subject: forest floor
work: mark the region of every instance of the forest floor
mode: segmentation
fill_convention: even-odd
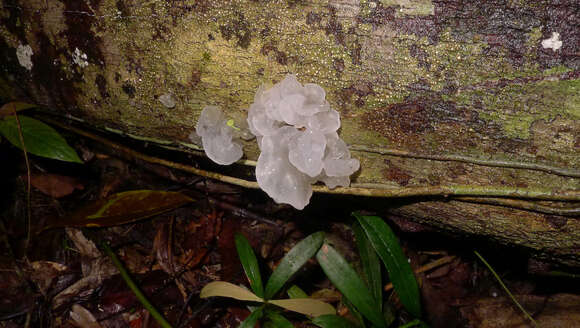
[[[261,191],[244,189],[161,166],[127,159],[114,151],[87,139],[66,135],[85,163],[81,165],[30,156],[31,191],[27,192],[27,169],[22,152],[4,141],[0,145],[1,162],[0,253],[0,327],[158,327],[157,323],[139,301],[123,279],[102,246],[108,243],[146,296],[174,327],[237,327],[250,313],[246,303],[223,298],[200,299],[200,292],[207,283],[218,280],[249,286],[237,253],[234,238],[239,231],[247,238],[256,254],[264,276],[275,268],[281,259],[298,241],[317,231],[323,231],[334,246],[355,268],[359,268],[360,260],[351,228],[353,211],[365,211],[382,217],[395,232],[416,276],[419,286],[423,311],[422,320],[432,327],[532,327],[491,273],[474,254],[475,249],[490,263],[515,297],[536,321],[545,327],[576,327],[580,321],[580,286],[577,275],[558,275],[549,264],[532,259],[521,249],[499,245],[492,241],[440,232],[409,219],[388,215],[388,208],[397,206],[398,202],[332,195],[314,195],[309,206],[303,212],[275,203]],[[146,203],[126,202],[114,217],[87,220],[81,213],[101,200],[132,189],[182,193],[194,201],[181,204],[149,194]],[[331,284],[315,261],[311,260],[291,280],[308,294],[332,304],[341,316],[349,318],[350,314],[336,288]],[[399,327],[416,319],[404,310],[390,286],[385,286],[384,300],[393,316],[392,327]],[[284,312],[285,317],[298,327],[314,327],[306,316]],[[196,166],[218,169],[199,157],[182,155],[177,160]],[[135,147],[158,156],[173,156],[171,152],[139,146]]]

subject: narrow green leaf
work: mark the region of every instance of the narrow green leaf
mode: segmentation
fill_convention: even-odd
[[[314,318],[311,322],[321,328],[356,328],[356,325],[350,321],[342,317],[335,315],[325,315]]]
[[[38,120],[25,116],[18,116],[22,130],[22,135],[27,152],[35,155],[58,160],[78,163],[82,163],[81,159],[79,158],[74,149],[69,146],[64,138],[54,129],[48,125]],[[18,124],[14,116],[8,116],[0,121],[0,133],[15,146],[22,149],[22,145],[20,139],[18,129]]]
[[[239,286],[227,282],[219,281],[216,281],[209,283],[202,289],[200,294],[200,298],[217,297],[226,297],[233,298],[238,300],[256,302],[263,302],[264,300],[248,290]]]
[[[379,311],[382,311],[383,305],[383,299],[382,295],[383,289],[381,271],[381,264],[376,252],[362,228],[358,222],[353,223],[353,231],[355,235],[364,275],[368,287],[375,299]]]
[[[271,300],[267,301],[267,302],[291,311],[307,315],[308,316],[315,317],[326,314],[335,314],[336,312],[333,306],[329,304],[322,301],[310,298],[304,298],[300,299],[293,299]]]
[[[266,310],[266,316],[269,321],[268,323],[271,327],[280,328],[294,328],[294,325],[288,320],[285,317],[278,313],[270,310]],[[264,325],[267,326],[269,325]]]
[[[177,208],[194,201],[193,199],[182,193],[176,192],[149,190],[133,190],[114,194],[104,199],[97,200],[85,205],[69,215],[62,218],[51,218],[43,230],[59,227],[105,227],[124,224],[136,221],[157,215],[164,212]]]
[[[363,316],[362,315],[359,310],[355,308],[353,304],[343,295],[341,302],[342,302],[344,306],[346,306],[349,311],[350,314],[355,318],[357,323],[358,323],[359,327],[366,328],[366,323]],[[389,326],[388,322],[387,324],[387,328]]]
[[[254,252],[249,242],[246,237],[239,233],[236,233],[235,238],[235,242],[237,251],[243,268],[249,281],[251,289],[253,290],[255,294],[262,298],[264,295],[264,291],[261,277],[258,262]]]
[[[380,217],[374,216],[364,216],[357,213],[353,213],[362,227],[371,243],[386,267],[393,285],[394,289],[397,293],[402,303],[407,310],[416,317],[421,317],[421,308],[419,290],[413,271],[406,257],[403,252],[395,235],[388,225]]]
[[[264,312],[262,307],[260,307],[255,310],[240,324],[239,328],[254,328],[259,319],[263,317]]]
[[[317,232],[308,236],[298,243],[286,254],[268,280],[265,291],[265,299],[268,299],[274,296],[291,277],[295,273],[318,251],[324,239],[324,232]]]
[[[289,289],[288,287],[287,293],[290,298],[307,298],[309,297],[302,289],[295,285],[292,285]]]
[[[381,312],[377,308],[373,297],[364,283],[354,270],[342,256],[331,246],[325,243],[317,253],[316,257],[324,272],[330,280],[338,289],[361,313],[364,316],[376,326],[381,327],[387,327]]]

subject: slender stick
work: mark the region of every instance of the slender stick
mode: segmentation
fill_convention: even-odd
[[[475,255],[477,256],[493,275],[500,285],[508,295],[510,298],[525,316],[527,318],[532,322],[535,327],[538,327],[538,324],[516,299],[514,296],[503,282],[499,276],[491,266],[478,252],[474,250]]]
[[[103,247],[105,251],[119,271],[123,279],[128,286],[136,296],[137,298],[159,324],[163,328],[172,328],[171,324],[166,320],[163,316],[148,300],[136,284],[132,279],[120,260],[107,243],[103,243]]]
[[[532,170],[541,171],[557,175],[580,178],[580,170],[557,167],[544,164],[502,160],[483,159],[460,155],[436,155],[415,153],[403,150],[393,149],[373,148],[360,145],[352,145],[348,148],[354,151],[370,152],[384,155],[431,160],[444,161],[452,161],[461,162],[485,166]]]
[[[522,209],[535,212],[564,216],[580,216],[580,206],[574,207],[566,207],[546,206],[534,202],[516,199],[500,198],[488,198],[466,197],[453,197],[453,200],[472,203],[477,203],[495,205]]]
[[[29,160],[27,151],[23,136],[21,123],[13,103],[9,104],[13,112],[18,128],[18,132],[19,138],[21,143],[24,156],[27,173],[27,185],[26,196],[27,208],[26,227],[27,231],[26,238],[24,245],[24,255],[26,258],[26,255],[31,236],[31,180],[31,172]]]
[[[341,187],[332,189],[319,185],[313,185],[313,191],[322,193],[366,196],[371,197],[396,198],[426,196],[463,196],[519,198],[564,201],[580,201],[580,190],[558,190],[547,188],[523,188],[504,186],[449,185],[435,186],[424,186],[397,188],[386,186],[382,188],[373,188]],[[228,183],[248,188],[259,189],[258,182],[250,181],[200,169],[190,166],[146,155],[86,131],[66,125],[54,120],[42,117],[45,121],[76,133],[104,144],[133,158],[139,159],[147,162],[154,163]]]

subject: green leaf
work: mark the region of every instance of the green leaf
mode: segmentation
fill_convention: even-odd
[[[235,238],[235,242],[237,251],[242,265],[251,287],[255,294],[262,298],[263,298],[264,294],[263,286],[258,263],[254,252],[249,242],[246,237],[239,233],[236,233]]]
[[[309,297],[302,289],[295,285],[292,285],[289,289],[288,287],[287,293],[290,298],[307,298]]]
[[[217,297],[226,297],[233,298],[238,300],[256,302],[264,302],[264,300],[248,290],[239,286],[227,282],[219,281],[216,281],[209,283],[202,289],[200,294],[200,298]]]
[[[376,252],[362,228],[358,222],[353,223],[353,231],[355,235],[364,275],[368,287],[374,297],[377,304],[377,308],[382,311],[383,298],[382,295],[383,289],[381,271],[381,264]]]
[[[421,308],[419,290],[413,271],[406,257],[403,252],[395,235],[388,225],[380,217],[374,216],[364,216],[357,213],[353,213],[362,227],[374,248],[385,265],[394,288],[405,308],[416,317],[421,317]]]
[[[353,304],[343,295],[341,302],[342,302],[344,306],[346,306],[349,311],[349,312],[356,320],[356,321],[359,325],[359,327],[366,328],[366,323],[363,316],[362,315],[359,310],[355,308]],[[388,322],[386,326],[389,326]]]
[[[377,308],[373,297],[361,279],[354,270],[342,256],[331,246],[325,243],[315,255],[324,272],[330,280],[337,288],[361,313],[364,316],[376,326],[381,327],[387,327],[381,312]]]
[[[404,328],[419,327],[428,328],[429,326],[425,323],[422,321],[418,319],[415,319],[405,324],[398,327],[399,328]]]
[[[239,328],[254,328],[259,319],[263,316],[264,312],[262,307],[260,307],[255,310],[240,324]]]
[[[314,318],[311,322],[321,328],[356,328],[357,326],[350,321],[342,317],[335,315],[325,315]]]
[[[150,190],[135,190],[114,194],[104,199],[94,201],[82,207],[66,217],[60,218],[51,218],[43,230],[59,227],[105,227],[124,224],[150,217],[177,208],[194,201],[193,199],[184,194],[177,192],[160,191]]]
[[[298,243],[286,254],[268,280],[265,291],[265,299],[268,299],[275,295],[280,289],[291,277],[295,273],[315,254],[322,244],[324,237],[324,232],[317,232],[308,236]]]
[[[285,317],[278,313],[273,311],[266,311],[266,316],[269,321],[267,326],[269,326],[277,328],[294,328],[294,325],[288,320]]]
[[[292,299],[272,300],[266,301],[269,303],[283,308],[291,311],[303,314],[314,317],[326,314],[335,314],[336,312],[333,306],[329,304],[322,301],[310,298],[303,298],[299,299]]]
[[[70,147],[62,136],[54,129],[41,121],[25,116],[19,116],[23,139],[26,147],[26,151],[35,155],[58,160],[78,163],[82,163],[75,150]],[[9,116],[0,121],[0,133],[15,146],[22,149],[22,144],[20,140],[18,129],[18,124],[14,116]]]

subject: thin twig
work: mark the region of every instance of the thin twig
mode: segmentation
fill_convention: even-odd
[[[580,207],[558,207],[542,205],[534,202],[522,200],[503,198],[488,198],[466,197],[454,197],[451,199],[464,202],[496,205],[527,210],[546,214],[550,214],[564,216],[580,216]]]
[[[415,274],[417,274],[431,270],[435,268],[451,262],[457,257],[454,256],[445,256],[427,264],[421,267],[414,271]],[[394,288],[392,283],[388,283],[388,284],[384,286],[384,291],[388,291]]]
[[[108,244],[104,243],[103,247],[105,251],[119,271],[123,279],[129,288],[130,288],[137,298],[148,311],[156,320],[162,328],[172,328],[171,324],[167,321],[164,317],[148,300],[136,284],[132,279],[122,263],[117,256],[113,251]]]
[[[29,160],[27,151],[23,136],[21,123],[13,103],[11,103],[11,108],[16,121],[17,122],[19,139],[21,143],[24,156],[27,173],[27,183],[26,198],[27,206],[26,227],[27,231],[26,238],[24,245],[24,256],[26,257],[28,247],[31,236],[31,172]]]
[[[353,151],[370,152],[385,155],[421,159],[443,161],[452,161],[461,162],[484,166],[499,167],[540,171],[557,175],[580,178],[580,170],[557,167],[544,164],[522,162],[502,160],[483,159],[460,155],[437,155],[416,153],[403,150],[394,149],[374,148],[361,145],[352,145],[348,148]]]
[[[516,299],[514,296],[503,282],[499,276],[491,266],[478,252],[474,250],[475,254],[490,271],[495,278],[514,303],[532,323],[536,328],[538,325],[537,323],[531,316]]]
[[[547,188],[523,188],[504,186],[449,185],[435,186],[422,186],[398,188],[373,188],[339,187],[331,190],[325,186],[315,185],[312,188],[314,192],[387,198],[397,198],[427,196],[467,196],[490,197],[502,197],[562,201],[580,201],[580,190],[558,190]],[[250,181],[200,169],[190,166],[143,154],[134,150],[83,130],[72,127],[51,119],[42,118],[48,122],[106,145],[111,148],[126,154],[133,158],[162,165],[224,182],[248,188],[259,189],[258,182]]]

